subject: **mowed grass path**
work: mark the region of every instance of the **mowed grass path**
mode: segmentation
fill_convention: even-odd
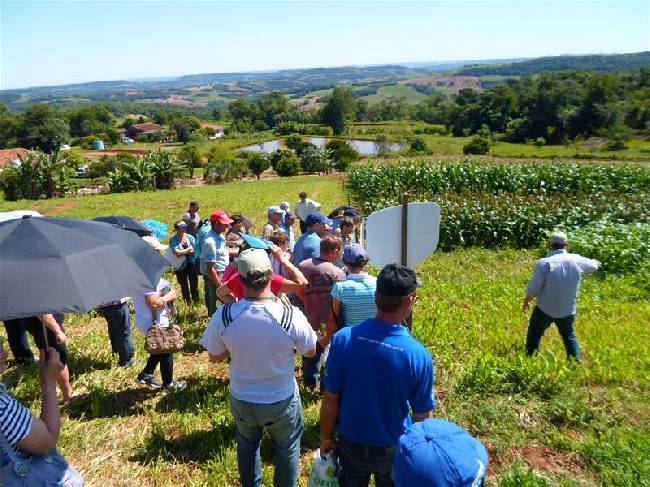
[[[543,354],[530,360],[522,354],[527,320],[520,309],[524,288],[537,255],[532,251],[470,249],[435,255],[417,269],[424,284],[415,310],[414,333],[429,349],[436,363],[437,416],[457,421],[483,440],[490,452],[490,485],[646,485],[650,474],[647,453],[650,449],[650,406],[648,402],[650,370],[650,307],[648,294],[639,279],[590,276],[584,281],[576,329],[584,351],[584,364],[567,363],[556,329],[550,329],[543,341]],[[133,384],[146,359],[141,336],[134,330],[137,347],[137,367],[119,370],[111,354],[104,320],[92,314],[68,316],[67,328],[70,341],[72,384],[81,398],[64,409],[60,448],[72,464],[82,471],[89,486],[238,485],[233,424],[228,405],[227,367],[209,363],[197,343],[208,321],[204,307],[192,308],[179,304],[179,321],[186,331],[186,350],[176,355],[175,377],[188,380],[188,390],[177,394],[160,394]],[[244,212],[261,229],[265,206],[285,200],[294,203],[297,193],[304,189],[328,208],[347,202],[340,180],[324,177],[303,177],[156,192],[0,204],[0,210],[29,207],[61,216],[93,217],[102,214],[129,214],[138,218],[155,218],[171,224],[191,198],[200,200],[205,217],[215,207]],[[318,447],[319,397],[302,390],[305,418],[301,485],[306,485],[312,451]],[[37,368],[10,369],[3,378],[15,395],[38,412],[39,404]],[[272,485],[271,446],[267,439],[263,445],[264,485]]]

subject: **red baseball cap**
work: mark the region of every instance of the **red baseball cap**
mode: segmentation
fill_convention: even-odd
[[[231,219],[225,211],[221,210],[217,210],[211,214],[210,219],[211,223],[217,222],[223,224],[229,224],[233,223],[234,220]]]

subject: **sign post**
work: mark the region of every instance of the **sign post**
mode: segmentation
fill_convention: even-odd
[[[368,216],[365,222],[365,244],[373,266],[381,268],[390,263],[396,263],[413,268],[433,253],[437,247],[439,238],[440,208],[437,203],[429,202],[421,202],[409,203],[408,193],[402,196],[402,204],[375,212]],[[408,316],[406,326],[411,329],[412,317]]]

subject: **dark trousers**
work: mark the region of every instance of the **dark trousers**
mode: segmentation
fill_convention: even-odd
[[[305,233],[307,230],[307,226],[305,221],[301,220],[299,220],[299,224],[301,232],[301,234]]]
[[[573,357],[580,361],[581,355],[580,346],[574,331],[575,314],[561,318],[554,318],[548,315],[536,306],[531,315],[527,335],[526,346],[527,354],[531,355],[540,348],[541,339],[545,332],[552,323],[555,323],[562,338],[568,358]]]
[[[142,372],[144,374],[153,375],[158,364],[160,364],[160,369],[163,386],[167,386],[173,382],[173,353],[165,353],[167,354],[150,355]]]
[[[30,348],[27,336],[27,331],[22,319],[16,319],[12,320],[7,320],[3,322],[7,336],[8,344],[16,363],[27,364],[34,362],[34,356],[32,351]]]
[[[125,303],[122,303],[104,307],[98,309],[99,314],[106,319],[108,327],[108,333],[113,353],[117,353],[119,358],[119,365],[124,365],[131,361],[134,355],[134,345],[131,333],[131,323],[129,306]]]
[[[341,475],[339,479],[341,487],[368,487],[371,474],[374,475],[374,480],[377,487],[393,487],[392,472],[392,466],[395,447],[385,448],[378,448],[361,445],[351,442],[339,436],[338,455],[341,467]]]
[[[34,362],[34,356],[29,344],[27,337],[27,333],[31,334],[38,349],[45,349],[47,345],[59,352],[61,362],[67,365],[68,355],[67,346],[56,343],[56,335],[48,328],[46,328],[47,338],[46,342],[43,332],[44,325],[38,317],[32,317],[20,319],[4,321],[5,328],[7,333],[9,346],[17,363],[30,363]],[[63,315],[55,315],[55,318],[63,330]]]
[[[316,347],[316,354],[313,358],[302,357],[303,384],[307,387],[312,388],[316,386],[320,370],[319,369],[319,363],[324,350],[318,341]]]
[[[187,262],[183,268],[175,272],[178,281],[181,288],[182,296],[186,303],[191,303],[189,302],[197,303],[199,302],[198,283],[198,276],[195,265],[191,262]]]

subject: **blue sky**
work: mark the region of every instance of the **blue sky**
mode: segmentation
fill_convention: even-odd
[[[34,2],[0,0],[0,89],[90,81],[204,73],[443,60],[530,57],[571,53],[608,53],[650,50],[650,1],[645,1],[441,2],[199,2],[178,0],[173,2],[135,1]]]

